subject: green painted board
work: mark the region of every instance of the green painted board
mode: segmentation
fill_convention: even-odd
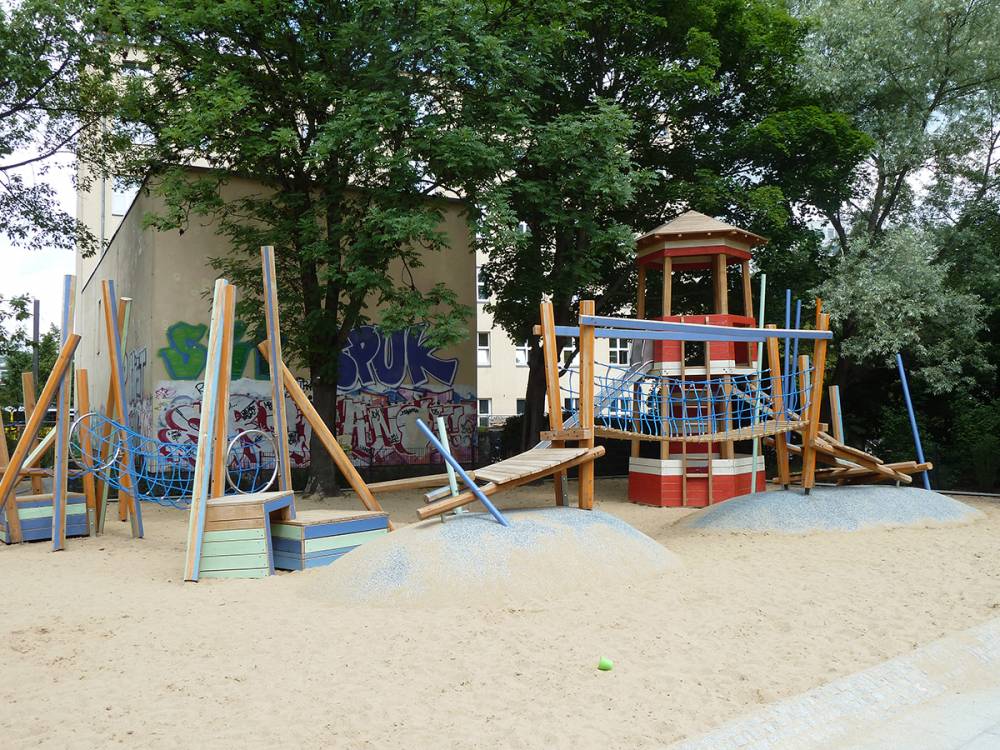
[[[263,567],[269,568],[269,562],[267,554],[245,554],[241,555],[206,556],[202,554],[200,565],[200,571],[241,570]]]
[[[19,519],[26,520],[40,518],[52,517],[54,511],[50,505],[45,507],[19,508],[18,513]],[[66,507],[66,515],[81,515],[86,513],[86,506],[78,504],[71,504]]]
[[[329,537],[305,540],[305,553],[324,551],[356,546],[362,544],[387,533],[387,528],[369,531],[346,534]]]
[[[238,578],[262,578],[270,576],[270,569],[266,568],[260,568],[241,570],[231,570],[207,571],[202,569],[200,573],[201,578],[233,579]]]
[[[256,540],[263,540],[265,537],[264,529],[259,528],[253,529],[228,530],[216,531],[205,531],[203,537],[203,542],[243,541]]]
[[[264,539],[252,539],[250,540],[216,541],[203,542],[202,551],[203,558],[230,555],[267,554],[267,546]]]
[[[272,523],[272,535],[281,538],[296,540],[303,540],[304,527],[292,526],[286,524]]]

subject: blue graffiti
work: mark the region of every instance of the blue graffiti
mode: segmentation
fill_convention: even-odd
[[[407,377],[413,386],[425,385],[432,378],[446,385],[453,385],[459,364],[457,358],[443,359],[435,355],[436,348],[426,345],[426,329],[420,326],[384,335],[374,326],[363,326],[351,331],[347,344],[340,353],[338,387],[342,392],[350,392],[376,385],[385,388],[395,388],[402,384]]]

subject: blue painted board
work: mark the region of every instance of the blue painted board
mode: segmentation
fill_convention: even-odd
[[[388,517],[378,517],[377,518],[363,519],[339,523],[335,523],[304,527],[304,539],[310,539],[364,531],[375,530],[388,528]]]
[[[293,570],[300,571],[305,569],[319,567],[330,564],[340,558],[350,550],[347,549],[343,550],[339,550],[334,554],[321,557],[304,560],[300,557],[277,552],[274,555],[274,563],[276,568],[284,570]]]

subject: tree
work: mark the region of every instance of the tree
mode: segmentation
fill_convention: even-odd
[[[22,373],[31,371],[34,351],[33,343],[22,338],[19,342],[7,350],[3,375],[0,379],[0,406],[7,408],[23,406]],[[59,329],[54,325],[40,337],[38,346],[39,362],[39,383],[35,384],[37,394],[50,374],[59,353],[61,337]]]
[[[258,245],[275,244],[285,351],[309,367],[316,409],[330,425],[336,421],[338,355],[352,329],[367,322],[377,306],[382,326],[390,330],[426,321],[428,342],[440,346],[466,335],[464,321],[472,311],[457,303],[455,293],[440,284],[421,290],[413,284],[410,271],[421,264],[422,255],[443,248],[441,204],[429,199],[446,187],[472,195],[501,168],[496,146],[472,125],[482,121],[501,131],[507,105],[502,98],[480,95],[504,63],[481,15],[460,1],[383,0],[335,3],[159,0],[119,0],[102,6],[110,48],[136,71],[124,81],[115,120],[116,162],[104,166],[121,174],[148,175],[148,186],[165,197],[168,210],[148,220],[159,229],[182,228],[191,216],[213,215],[233,250],[212,262],[245,290],[260,290]],[[336,493],[334,468],[314,436],[309,491]],[[223,197],[223,187],[235,176],[250,178],[261,185],[253,194],[230,200]],[[244,299],[240,316],[260,328],[261,306]],[[206,164],[209,170],[192,171],[185,164]]]
[[[496,299],[491,308],[496,321],[517,341],[531,341],[523,442],[534,442],[542,421],[545,388],[541,351],[531,332],[542,296],[552,299],[557,323],[569,323],[579,298],[594,297],[601,312],[615,312],[634,298],[633,236],[688,208],[722,216],[774,238],[777,248],[808,234],[799,208],[813,199],[833,203],[845,197],[843,184],[864,151],[866,140],[844,116],[823,107],[803,90],[796,71],[805,28],[776,3],[727,0],[664,3],[603,0],[594,3],[536,4],[525,22],[511,28],[524,40],[524,57],[539,76],[526,79],[520,95],[528,118],[514,148],[512,167],[492,195],[482,236],[490,259],[483,276]]]
[[[61,209],[53,186],[45,181],[26,180],[25,170],[31,170],[36,178],[46,176],[53,156],[75,150],[81,132],[99,121],[101,107],[85,109],[83,101],[99,104],[102,100],[104,61],[101,49],[80,16],[87,6],[77,0],[23,0],[0,7],[0,213],[4,218],[2,231],[12,243],[29,248],[54,247],[93,253],[97,242],[84,224]]]

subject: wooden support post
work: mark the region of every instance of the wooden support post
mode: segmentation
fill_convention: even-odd
[[[27,422],[21,437],[0,480],[0,509],[8,508],[6,515],[8,532],[12,543],[20,543],[23,538],[14,491],[33,440],[37,437],[43,418],[68,372],[73,355],[80,341],[79,335],[70,334],[63,346],[36,404],[36,408]]]
[[[124,391],[124,342],[117,325],[117,321],[113,313],[115,308],[113,303],[116,298],[113,281],[102,281],[102,296],[104,312],[105,331],[109,347],[111,381],[114,407],[120,424],[128,426],[128,414]],[[140,538],[144,535],[143,529],[140,504],[135,497],[136,486],[131,453],[127,441],[123,441],[119,466],[121,488],[118,495],[119,506],[127,502],[133,537]]]
[[[221,371],[230,367],[230,363],[222,361],[223,336],[222,331],[226,308],[228,281],[219,278],[215,283],[211,316],[200,418],[198,439],[190,509],[184,572],[184,581],[197,581],[200,576],[201,555],[207,505],[211,485],[218,406],[218,390]]]
[[[2,408],[0,408],[0,471],[5,470],[10,460],[6,437],[5,426],[3,420]],[[26,421],[28,417],[26,412]]]
[[[358,496],[367,510],[371,511],[384,512],[380,504],[363,480],[355,467],[338,443],[334,435],[315,409],[289,369],[282,363],[280,369],[285,389],[312,428],[313,434],[318,437],[338,469]],[[269,355],[268,341],[259,343],[258,348],[266,360]],[[393,527],[390,521],[389,527],[391,531]]]
[[[767,341],[767,350],[771,381],[771,406],[774,420],[786,420],[782,387],[782,373],[778,338],[770,337]],[[774,439],[778,469],[778,479],[783,488],[787,489],[790,483],[790,475],[789,454],[787,441],[779,435]],[[765,327],[774,329],[774,324]]]
[[[291,491],[291,479],[287,421],[284,390],[278,366],[283,360],[280,332],[280,322],[274,252],[274,248],[270,246],[262,246],[261,251],[263,284],[267,337],[269,352],[268,360],[272,385],[273,428],[276,441],[279,472],[279,490]]]
[[[747,317],[753,317],[753,311],[750,262],[746,260],[741,263],[742,273],[743,307],[743,314]]]
[[[52,516],[52,550],[57,551],[64,549],[66,540],[66,516],[68,492],[69,444],[70,418],[71,414],[72,378],[68,374],[60,385],[56,405],[56,438],[54,454],[52,496],[53,507]],[[67,275],[64,278],[61,322],[61,345],[65,345],[74,328],[76,284],[75,276]]]
[[[33,372],[29,371],[21,373],[22,385],[23,401],[26,423],[34,409],[36,401],[35,392],[35,385]],[[33,474],[30,478],[32,494],[37,495],[43,493],[42,477]],[[37,438],[33,441],[32,450],[39,444]],[[4,450],[6,453],[6,444],[4,441]],[[4,466],[8,462],[4,459]]]
[[[110,487],[107,483],[98,479],[96,483],[97,506],[96,531],[98,535],[103,534],[105,526],[108,496]],[[121,298],[118,302],[116,318],[116,326],[122,341],[126,341],[131,307],[131,298]],[[110,457],[112,428],[110,424],[104,424],[102,432],[102,439],[98,459],[98,466],[104,466]],[[107,419],[116,419],[116,401],[113,381],[109,378],[107,397],[104,406]],[[124,521],[127,517],[128,499],[120,491],[118,496],[119,520]]]
[[[638,282],[636,316],[639,319],[645,319],[646,313],[646,266],[640,265],[638,269]],[[640,430],[634,425],[638,424],[640,413],[641,387],[638,383],[633,386],[633,429],[637,432]],[[640,451],[641,441],[637,439],[632,439],[630,447],[630,456],[636,458],[640,456]]]
[[[835,385],[830,385],[828,391],[829,395],[831,418],[831,425],[834,436],[839,443],[846,443],[844,433],[840,397],[839,386]]]
[[[672,258],[668,256],[663,258],[662,300],[663,317],[665,318],[671,315],[672,307]]]
[[[97,499],[95,478],[93,474],[88,471],[83,476],[82,480],[88,516],[88,529],[89,535],[94,535],[96,530],[97,508]],[[76,406],[76,412],[78,418],[90,412],[88,373],[86,369],[77,369]],[[81,423],[79,440],[82,462],[86,468],[91,468],[93,464],[90,460],[92,448],[90,431],[85,423]]]
[[[583,316],[592,316],[596,313],[594,300],[580,300],[580,365],[579,374],[580,382],[579,427],[591,431],[591,436],[579,443],[580,447],[589,449],[594,447],[593,433],[595,418],[594,387],[595,343],[595,328],[591,325],[585,325],[582,321]],[[590,461],[578,466],[578,504],[581,509],[589,510],[593,509],[594,479],[594,462]]]
[[[211,453],[212,471],[210,497],[223,497],[226,491],[226,477],[228,458],[227,454],[231,371],[234,337],[235,307],[235,286],[229,283],[225,289],[223,304],[223,313],[221,317],[221,347],[215,406],[215,431]],[[202,409],[206,408],[203,401]],[[287,512],[287,508],[281,512]]]
[[[559,368],[559,353],[555,331],[553,304],[547,301],[540,304],[540,318],[542,330],[542,338],[543,356],[550,430],[560,432],[563,428],[562,408],[560,401]],[[567,476],[565,472],[558,472],[553,475],[555,500],[557,506],[566,505],[566,492]],[[552,447],[558,448],[564,445],[564,441],[552,441]]]
[[[807,494],[815,484],[816,452],[813,441],[817,438],[821,413],[827,348],[827,339],[820,339],[815,342],[814,351],[814,360],[815,370],[812,380],[811,387],[809,424],[807,426],[803,444],[802,483]],[[824,331],[829,330],[829,315],[821,312],[817,328]]]
[[[713,262],[714,266],[713,275],[713,292],[715,312],[718,314],[728,314],[728,289],[727,260],[725,254],[718,254],[713,256]]]

